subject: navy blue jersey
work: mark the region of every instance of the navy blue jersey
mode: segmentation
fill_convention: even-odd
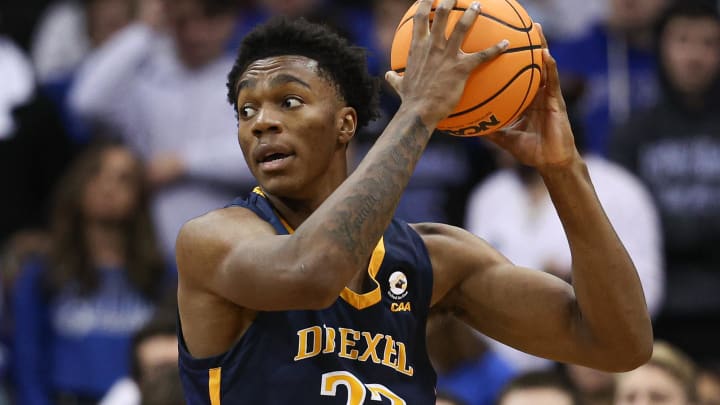
[[[434,405],[436,376],[426,353],[425,331],[432,290],[432,271],[427,251],[419,235],[404,222],[393,220],[373,252],[368,271],[376,287],[367,293],[358,294],[346,288],[331,306],[322,310],[303,310],[260,312],[241,339],[226,353],[214,357],[198,359],[190,356],[179,327],[180,355],[180,373],[188,403],[192,405],[289,404],[337,405],[386,404]],[[246,207],[271,224],[280,235],[292,232],[257,187],[248,199],[235,201],[230,205]]]

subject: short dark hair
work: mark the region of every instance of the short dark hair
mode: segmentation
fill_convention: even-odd
[[[577,405],[581,405],[582,401],[576,388],[569,379],[557,371],[551,370],[543,370],[539,371],[532,371],[521,374],[512,379],[504,386],[499,395],[496,403],[500,405],[505,398],[513,392],[525,389],[543,389],[541,388],[554,389],[566,393],[571,400],[572,404]]]
[[[228,100],[237,112],[237,83],[239,78],[251,63],[257,60],[280,55],[298,55],[307,57],[318,62],[320,73],[328,78],[336,87],[340,95],[347,104],[356,110],[358,117],[358,129],[378,117],[378,96],[379,84],[377,78],[372,77],[368,71],[365,49],[350,44],[347,40],[325,25],[312,23],[303,18],[292,19],[283,16],[273,18],[252,30],[243,40],[236,61],[228,77]]]

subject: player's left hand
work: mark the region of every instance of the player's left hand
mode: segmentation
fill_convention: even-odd
[[[566,105],[561,92],[558,72],[556,62],[549,52],[546,41],[539,24],[534,27],[539,30],[543,43],[543,79],[539,90],[533,102],[528,108],[523,117],[513,126],[488,135],[487,138],[512,154],[517,160],[526,165],[535,167],[541,172],[545,169],[568,165],[580,156],[575,146],[574,139],[567,113]]]

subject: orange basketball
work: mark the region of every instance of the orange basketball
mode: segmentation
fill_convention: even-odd
[[[478,136],[487,134],[514,123],[533,100],[541,82],[542,58],[542,44],[540,35],[526,11],[514,0],[482,0],[480,14],[468,32],[461,48],[465,52],[476,52],[490,47],[507,38],[509,45],[503,54],[491,61],[483,64],[471,73],[461,98],[453,112],[438,124],[439,129],[456,136]],[[418,1],[407,10],[400,22],[394,37],[391,53],[391,68],[400,74],[404,71],[412,36],[413,16],[418,6]],[[450,12],[446,34],[448,36],[472,0],[458,0],[454,9]],[[440,0],[435,0],[430,17],[432,23],[433,13]]]

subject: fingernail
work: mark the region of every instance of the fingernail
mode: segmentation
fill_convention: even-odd
[[[509,41],[506,39],[505,39],[500,42],[499,46],[503,49],[507,48],[509,45]]]
[[[472,2],[470,7],[473,11],[477,11],[476,12],[480,10],[480,3],[476,1],[474,1],[475,2]]]

